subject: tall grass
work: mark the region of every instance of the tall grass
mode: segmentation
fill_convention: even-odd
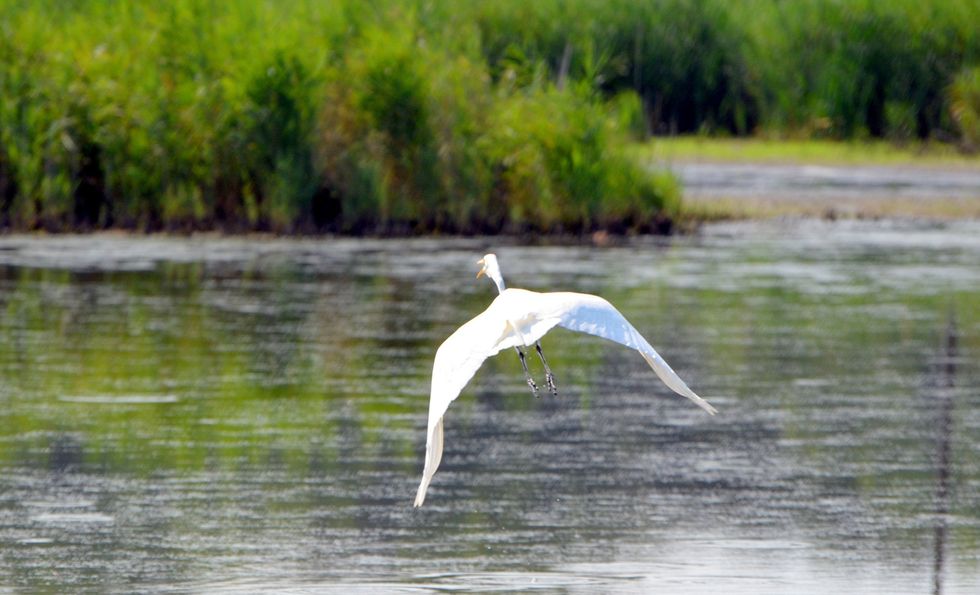
[[[946,138],[956,134],[949,115],[948,85],[963,67],[980,63],[980,4],[974,0],[895,0],[887,3],[870,0],[800,0],[792,2],[773,0],[543,0],[534,3],[503,0],[473,5],[470,10],[483,35],[485,53],[493,71],[515,59],[546,64],[555,78],[565,71],[576,77],[585,77],[608,93],[631,87],[644,99],[652,131],[668,133],[704,132],[742,134],[760,130],[803,135]]]
[[[0,183],[2,224],[13,228],[126,227],[143,229],[213,227],[274,230],[325,229],[354,232],[378,230],[499,231],[509,229],[588,229],[600,226],[650,227],[676,202],[677,190],[624,155],[615,119],[592,92],[560,89],[545,75],[517,84],[494,84],[479,41],[479,31],[446,4],[417,6],[412,2],[288,2],[276,4],[239,0],[224,3],[178,0],[169,4],[110,2],[21,2],[5,0],[0,1]],[[522,170],[528,150],[533,152],[538,176]],[[522,106],[535,107],[531,120],[518,113]]]
[[[959,129],[963,142],[968,149],[974,151],[980,150],[980,66],[962,71],[956,78],[950,86],[950,95],[951,101],[950,112]]]
[[[891,2],[816,0],[540,0],[458,4],[447,0],[289,0],[284,2],[181,0],[165,3],[81,0],[0,0],[0,227],[57,229],[106,227],[369,231],[453,231],[643,229],[657,226],[677,208],[678,190],[670,179],[642,168],[623,151],[624,139],[654,133],[779,134],[811,136],[957,139],[976,146],[974,71],[980,61],[980,4],[973,0],[898,0]]]

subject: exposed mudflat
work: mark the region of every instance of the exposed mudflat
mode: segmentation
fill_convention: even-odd
[[[738,217],[761,217],[793,215],[809,216],[878,217],[980,218],[980,168],[950,168],[886,165],[862,166],[765,163],[675,162],[668,166],[683,182],[685,202],[691,210],[720,214],[726,212]]]

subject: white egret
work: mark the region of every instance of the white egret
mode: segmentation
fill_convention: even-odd
[[[425,466],[414,504],[418,508],[424,501],[427,489],[441,461],[443,449],[443,418],[448,408],[487,358],[511,347],[517,348],[530,386],[535,389],[519,347],[535,344],[540,355],[539,339],[556,326],[591,334],[619,343],[637,350],[663,382],[675,392],[689,399],[712,415],[717,413],[713,406],[693,392],[631,324],[608,301],[595,295],[567,292],[542,293],[520,289],[506,289],[495,254],[488,254],[478,263],[484,266],[476,276],[486,275],[496,284],[499,294],[485,311],[463,325],[441,344],[436,353],[433,368],[429,409]],[[555,391],[553,378],[545,362],[549,387]]]

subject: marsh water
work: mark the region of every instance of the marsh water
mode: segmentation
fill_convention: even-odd
[[[33,591],[290,591],[383,592],[472,591],[726,593],[978,593],[980,569],[980,223],[797,222],[715,224],[689,236],[637,240],[613,247],[527,246],[493,240],[296,240],[90,236],[0,238],[0,587]],[[599,293],[617,305],[692,387],[719,408],[715,418],[668,392],[636,353],[599,339],[556,329],[541,342],[558,379],[560,396],[531,397],[512,351],[489,360],[448,412],[444,460],[422,509],[411,508],[421,469],[432,357],[441,340],[492,301],[493,287],[475,276],[477,258],[493,249],[511,286]]]

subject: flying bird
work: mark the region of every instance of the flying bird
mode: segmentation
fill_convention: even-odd
[[[553,394],[557,394],[557,386],[538,342],[548,331],[557,326],[598,336],[637,350],[663,382],[675,392],[689,399],[713,416],[715,408],[692,391],[655,350],[615,307],[599,296],[569,292],[542,293],[521,289],[506,289],[495,254],[487,254],[477,263],[483,265],[477,277],[485,275],[495,283],[499,294],[485,311],[464,324],[440,345],[434,358],[429,409],[425,465],[414,504],[416,508],[423,504],[428,486],[441,461],[443,449],[443,418],[448,408],[487,358],[513,346],[518,352],[528,384],[535,395],[538,391],[528,372],[522,347],[534,345],[545,366],[547,383]]]

